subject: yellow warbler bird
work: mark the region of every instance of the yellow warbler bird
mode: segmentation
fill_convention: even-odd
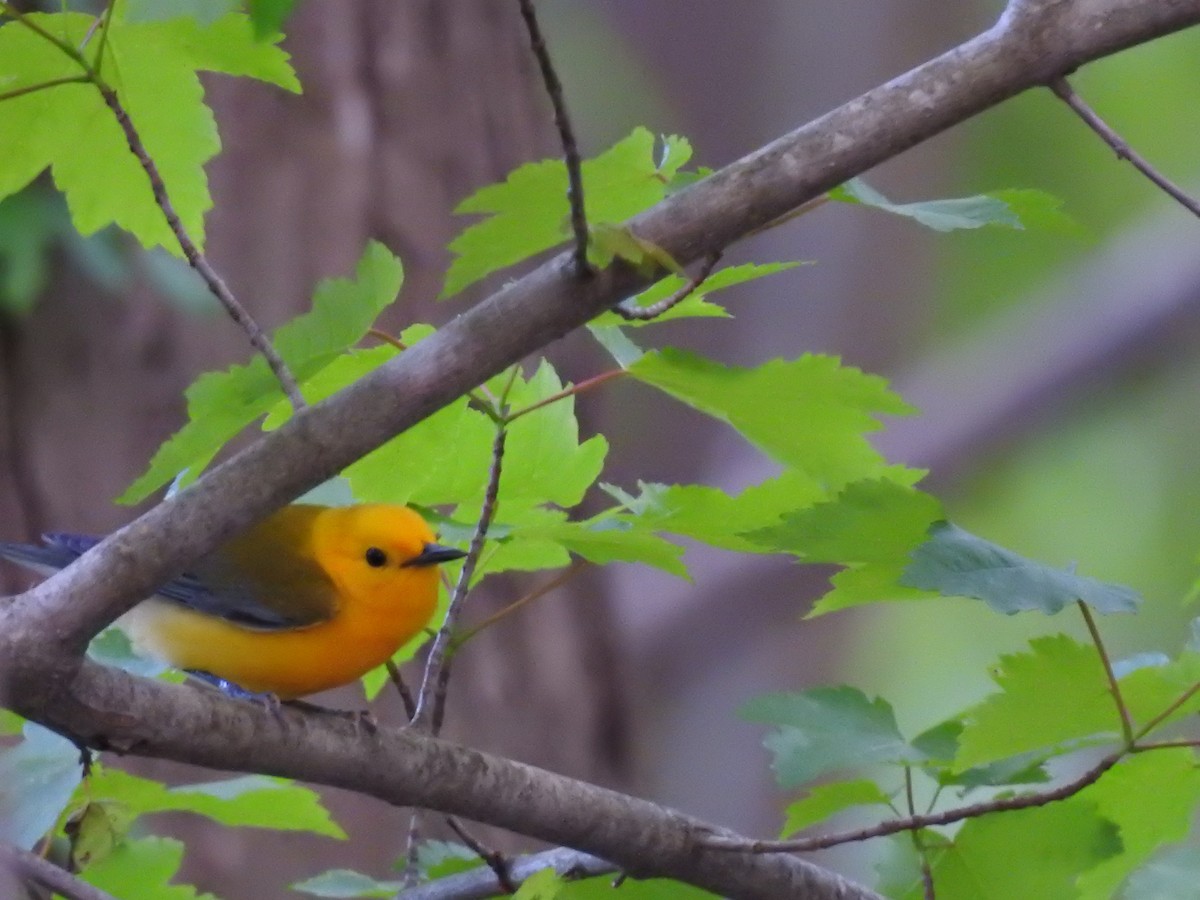
[[[437,544],[432,530],[417,513],[405,507],[379,504],[336,507],[299,504],[286,507],[234,538],[117,620],[139,653],[237,688],[291,699],[351,682],[389,659],[395,651],[427,625],[437,603],[438,564],[463,557],[465,552]],[[44,546],[0,542],[0,555],[46,575],[67,565],[100,540],[92,537],[54,532],[43,536]]]

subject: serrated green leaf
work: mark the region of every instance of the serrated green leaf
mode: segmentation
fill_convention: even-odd
[[[1057,613],[1065,606],[1080,600],[1102,613],[1135,612],[1141,597],[1132,589],[1099,581],[1035,562],[976,536],[948,522],[938,522],[930,528],[928,539],[912,553],[912,561],[904,571],[899,583],[912,587],[936,591],[947,596],[966,596],[982,600],[999,613],[1012,614],[1026,610],[1036,610],[1049,614]]]
[[[577,505],[601,472],[609,444],[599,434],[581,442],[573,397],[568,397],[521,416],[509,425],[498,500],[501,522],[511,518],[512,511],[548,503],[567,508]],[[507,396],[508,404],[515,411],[528,408],[561,392],[565,387],[548,361],[542,360],[536,372],[527,381],[518,377]],[[482,500],[482,487],[471,503],[476,506]]]
[[[24,315],[32,309],[37,297],[47,282],[49,258],[54,238],[62,232],[64,225],[69,226],[65,209],[54,203],[46,192],[26,190],[0,200],[0,308],[11,315]]]
[[[45,728],[26,722],[22,730],[24,741],[0,751],[0,839],[28,850],[53,828],[81,779],[80,751],[70,742]]]
[[[609,516],[585,521],[562,521],[537,527],[516,529],[513,533],[513,540],[541,539],[552,542],[589,561],[601,565],[613,562],[642,563],[680,577],[687,577],[687,570],[681,560],[684,550],[650,531],[634,517]]]
[[[811,505],[824,497],[824,492],[813,478],[795,470],[787,470],[781,475],[750,487],[733,497],[717,488],[701,485],[661,485],[639,482],[640,495],[634,496],[611,486],[601,486],[644,523],[646,528],[685,536],[717,547],[749,553],[774,552],[762,545],[750,542],[744,537],[745,533],[778,521],[785,513]]]
[[[637,327],[681,318],[698,317],[731,317],[722,306],[707,301],[707,297],[717,291],[808,264],[804,262],[780,262],[767,264],[744,264],[727,267],[711,275],[687,297],[669,310],[651,320],[642,321],[638,320],[628,321],[613,312],[606,312],[591,322],[592,329],[622,326]],[[678,275],[670,275],[660,280],[645,291],[630,298],[630,305],[645,308],[673,296],[687,284],[685,278]]]
[[[446,841],[428,840],[421,842],[417,849],[417,866],[423,877],[429,880],[434,880],[484,865],[484,862],[476,852],[462,844]]]
[[[1012,900],[1016,898],[1075,898],[1077,876],[1120,851],[1121,844],[1114,825],[1104,819],[1092,804],[1077,798],[1041,807],[1001,813],[968,820],[949,845],[932,852],[932,874],[939,900]],[[901,897],[905,900],[921,900],[925,891],[919,882]],[[1020,848],[1020,865],[1015,865],[1014,848]]]
[[[158,837],[149,837],[144,839],[123,841],[109,856],[82,873],[83,880],[123,900],[217,900],[213,895],[196,891],[193,886],[167,884],[178,870],[182,860],[184,845],[180,841]]]
[[[802,692],[770,694],[750,701],[738,712],[743,719],[779,726],[779,730],[769,734],[763,742],[774,755],[772,765],[780,785],[787,788],[803,784],[827,772],[876,763],[902,764],[920,762],[923,757],[900,734],[891,705],[881,698],[871,701],[859,689],[844,686],[833,688],[818,688]]]
[[[1122,847],[1121,853],[1107,859],[1079,877],[1080,900],[1106,900],[1114,895],[1121,882],[1165,844],[1177,842],[1187,836],[1200,795],[1200,772],[1197,768],[1194,750],[1190,748],[1167,748],[1125,758],[1081,795],[1097,805],[1100,815],[1118,826]]]
[[[660,270],[682,273],[684,269],[664,249],[634,234],[627,226],[596,223],[589,225],[588,259],[591,264],[599,268],[606,268],[615,259],[622,259],[647,277]]]
[[[850,807],[882,805],[890,810],[890,798],[875,782],[868,779],[859,779],[822,785],[813,789],[803,798],[792,803],[787,807],[785,822],[780,833],[780,838],[785,839]]]
[[[885,380],[842,365],[835,357],[807,355],[795,361],[772,360],[752,369],[728,366],[671,348],[646,354],[628,368],[630,374],[708,415],[732,425],[747,441],[782,463],[794,467],[832,488],[880,473],[885,463],[863,435],[880,427],[879,414],[903,415],[913,410],[887,388]]]
[[[254,27],[255,36],[259,39],[272,35],[282,30],[283,24],[291,13],[296,0],[248,0],[247,4],[250,17]]]
[[[1099,655],[1094,647],[1081,644],[1062,634],[1032,639],[1029,652],[1003,656],[993,677],[1000,689],[967,712],[954,769],[963,770],[1041,748],[1075,746],[1112,740],[1120,733],[1120,722]]]
[[[1007,189],[992,192],[988,195],[1004,203],[1017,218],[1024,229],[1081,235],[1085,232],[1081,225],[1062,210],[1063,200],[1050,194],[1036,189]]]
[[[213,116],[205,105],[197,71],[202,69],[244,75],[296,90],[299,86],[282,50],[253,40],[249,19],[233,13],[204,26],[189,18],[137,23],[112,16],[106,41],[90,44],[104,47],[103,70],[159,173],[181,222],[198,244],[203,242],[203,215],[212,204],[202,166],[220,149]],[[85,235],[113,223],[134,235],[146,247],[159,245],[178,255],[180,248],[153,196],[147,176],[128,147],[126,137],[95,86],[70,83],[5,101],[0,124],[0,157],[10,162],[0,174],[0,198],[21,188],[46,167],[65,196],[76,228]],[[17,22],[0,26],[0,85],[10,89],[82,74],[76,65],[57,48]],[[29,14],[45,30],[79,47],[94,22],[92,17],[75,13]]]
[[[556,900],[562,896],[561,892],[567,882],[550,867],[536,872],[524,881],[513,896],[513,900]]]
[[[224,372],[211,372],[200,376],[187,391],[189,422],[158,449],[147,470],[117,499],[119,503],[137,503],[184,471],[183,485],[195,479],[223,445],[243,429],[269,412],[285,397],[279,384],[261,357],[255,357],[247,364],[234,366]],[[354,279],[333,279],[322,282],[315,291],[312,310],[281,327],[272,338],[276,348],[302,386],[336,361],[340,353],[362,338],[382,309],[394,301],[404,273],[399,260],[382,245],[372,241],[359,262]]]
[[[67,821],[65,829],[70,839],[70,860],[75,871],[83,870],[107,858],[123,841],[136,816],[119,804],[100,801],[89,802],[81,809],[74,812]]]
[[[88,648],[88,656],[93,660],[103,665],[111,666],[141,677],[153,678],[170,671],[170,667],[159,661],[137,655],[128,636],[120,628],[115,626],[107,628],[91,641]]]
[[[449,245],[454,255],[441,297],[449,297],[496,270],[507,267],[563,242],[570,236],[568,185],[565,165],[556,159],[527,164],[513,171],[504,182],[484,187],[463,201],[455,211],[460,214],[480,214],[488,217],[464,229]],[[690,146],[680,137],[665,138],[665,150],[659,162],[654,159],[655,136],[645,128],[637,128],[627,137],[594,159],[583,161],[582,170],[587,217],[591,226],[621,223],[664,198],[669,181],[690,156]]]
[[[359,872],[345,869],[335,869],[291,885],[292,890],[323,898],[390,898],[395,896],[408,885],[403,881],[381,881]]]
[[[168,788],[163,784],[115,769],[106,768],[89,780],[89,796],[94,800],[106,799],[121,804],[137,815],[175,810],[197,814],[229,826],[269,828],[284,831],[304,831],[344,840],[346,835],[330,817],[315,791],[284,780],[256,775],[239,777],[222,781]]]
[[[746,537],[756,543],[795,555],[808,562],[841,564],[884,563],[906,558],[913,548],[924,541],[930,524],[941,517],[942,507],[936,499],[910,486],[887,479],[868,479],[847,484],[834,498],[787,515],[780,524],[746,533]]]

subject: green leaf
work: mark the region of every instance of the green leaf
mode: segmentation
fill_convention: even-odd
[[[228,826],[269,828],[284,831],[305,831],[340,839],[347,837],[343,831],[331,818],[314,791],[285,780],[256,775],[239,777],[222,781],[168,788],[160,783],[107,767],[89,780],[89,796],[94,800],[104,799],[119,803],[137,815],[168,811],[183,811],[205,816]]]
[[[171,671],[170,667],[156,660],[140,656],[136,654],[128,637],[120,628],[114,626],[106,629],[90,642],[88,649],[88,657],[103,665],[111,666],[141,677],[153,678]]]
[[[355,871],[343,869],[335,869],[291,885],[293,890],[324,898],[390,898],[395,896],[407,886],[405,881],[381,881]]]
[[[64,225],[70,226],[64,211],[43,191],[25,190],[0,201],[0,308],[10,315],[23,315],[29,312],[47,282],[49,259],[55,237],[62,233]]]
[[[891,706],[881,698],[871,701],[859,689],[843,686],[834,688],[818,688],[802,692],[770,694],[753,700],[740,709],[741,718],[779,726],[779,730],[769,734],[764,743],[774,756],[772,767],[782,788],[795,787],[830,771],[877,763],[919,763],[923,757],[900,734]]]
[[[910,561],[909,554],[924,541],[931,522],[942,518],[940,502],[906,483],[920,473],[898,469],[892,478],[876,478],[853,482],[842,489],[835,498],[785,515],[781,523],[746,533],[746,539],[771,550],[792,553],[808,563],[836,563],[848,569],[833,579],[833,589],[815,605],[810,615],[815,616],[857,604],[920,598],[929,595],[903,588],[899,579]]]
[[[1083,872],[1119,852],[1121,845],[1114,826],[1099,815],[1094,805],[1077,798],[1041,807],[1000,813],[967,820],[950,845],[933,852],[932,874],[939,900],[1012,900],[1016,898],[1076,898],[1076,879]],[[905,900],[921,900],[925,893],[919,883],[901,897]]]
[[[570,236],[568,181],[565,166],[560,160],[549,160],[528,164],[513,171],[504,182],[484,187],[462,202],[455,211],[460,214],[479,214],[488,217],[466,228],[449,244],[454,256],[441,297],[449,297],[496,270],[507,267],[563,242]],[[591,226],[621,223],[664,198],[669,181],[690,156],[690,145],[680,137],[666,137],[661,161],[654,160],[655,138],[647,129],[639,128],[617,144],[594,159],[583,161],[582,170],[587,217]]]
[[[256,356],[248,364],[232,366],[228,371],[202,374],[187,391],[189,422],[158,449],[147,471],[118,498],[118,503],[135,504],[186,470],[183,485],[192,482],[225,443],[284,399],[282,389],[262,358]],[[335,362],[343,351],[363,337],[381,310],[393,301],[402,283],[403,271],[399,260],[380,244],[372,241],[359,262],[354,280],[340,279],[323,281],[315,291],[312,311],[282,326],[273,337],[274,345],[302,386]]]
[[[931,527],[928,540],[912,552],[912,562],[904,571],[900,584],[939,592],[947,596],[966,596],[982,600],[999,613],[1012,614],[1026,610],[1038,610],[1047,614],[1057,613],[1065,606],[1080,600],[1102,613],[1135,612],[1141,597],[1131,589],[1076,575],[1071,571],[1055,569],[1030,560],[976,536],[948,522],[939,522]]]
[[[681,535],[722,548],[750,553],[775,552],[771,548],[746,540],[744,534],[778,521],[785,513],[811,505],[824,497],[824,492],[813,478],[795,470],[787,470],[781,475],[745,489],[739,494],[731,496],[717,488],[701,485],[658,485],[639,482],[640,496],[634,497],[610,486],[604,488],[632,510],[647,528]]]
[[[248,18],[232,13],[204,27],[190,17],[132,24],[118,16],[111,18],[107,42],[91,42],[91,48],[104,46],[103,70],[159,173],[182,224],[199,245],[203,242],[203,215],[211,205],[203,165],[220,149],[212,114],[204,104],[198,69],[259,78],[290,90],[299,89],[286,55],[274,45],[255,42]],[[0,157],[9,163],[0,174],[0,198],[18,190],[49,166],[56,186],[64,193],[76,228],[85,235],[113,223],[134,235],[145,247],[160,245],[177,254],[181,251],[152,193],[150,183],[98,89],[90,85],[70,83],[5,101],[0,124]],[[0,27],[0,84],[7,90],[81,74],[80,69],[61,50],[20,24],[11,22]],[[95,20],[81,13],[29,14],[43,29],[78,47]]]
[[[1111,740],[1120,733],[1120,721],[1108,688],[1102,663],[1094,647],[1076,642],[1063,634],[1032,639],[1029,652],[1003,656],[993,677],[1000,689],[967,712],[954,767],[959,771],[1044,747],[1071,747]]]
[[[602,565],[613,562],[642,563],[681,577],[687,577],[687,571],[681,560],[684,549],[657,536],[635,517],[625,516],[607,516],[585,521],[560,521],[524,528],[514,528],[511,540],[542,540],[551,542],[591,562]]]
[[[929,758],[924,767],[942,786],[961,786],[968,791],[975,788],[1045,783],[1050,779],[1044,767],[1049,751],[1025,753],[959,772],[952,771],[950,764],[958,754],[960,735],[963,729],[963,722],[955,717],[924,732],[912,741],[913,746]]]
[[[644,351],[630,340],[621,328],[614,326],[600,327],[590,323],[587,327],[594,338],[612,357],[619,366],[624,369],[640,359]]]
[[[417,866],[423,877],[430,880],[434,880],[482,866],[484,862],[476,852],[462,844],[446,841],[428,840],[421,843],[417,849]]]
[[[1164,845],[1182,840],[1188,833],[1196,806],[1200,801],[1200,775],[1192,748],[1168,748],[1126,757],[1081,796],[1096,804],[1100,815],[1118,826],[1123,852],[1109,858],[1080,877],[1079,884],[1081,900],[1106,900],[1114,895],[1121,882]]]
[[[184,846],[180,841],[158,837],[150,837],[141,839],[124,841],[109,855],[83,873],[83,880],[123,900],[217,900],[210,894],[197,892],[193,886],[167,884],[178,870],[182,860]]]
[[[629,878],[623,880],[618,889],[614,889],[612,875],[606,875],[567,882],[561,889],[555,900],[720,900],[716,895],[684,883],[668,879],[656,879],[640,880]]]
[[[880,473],[885,463],[863,435],[879,428],[878,414],[904,415],[913,410],[887,388],[885,380],[842,365],[835,357],[808,355],[794,361],[771,360],[752,369],[728,366],[671,348],[646,354],[628,368],[630,374],[708,415],[732,425],[746,440],[777,460],[802,471],[832,488]]]
[[[567,882],[550,867],[536,872],[522,883],[512,900],[554,900],[563,896],[561,892]]]
[[[283,24],[291,13],[296,0],[248,0],[248,8],[250,17],[254,27],[255,36],[259,39],[272,35],[282,30]]]
[[[14,712],[0,707],[0,735],[13,735],[21,733],[26,720]]]
[[[780,839],[785,839],[846,809],[855,806],[870,806],[881,805],[890,809],[890,797],[868,778],[822,785],[811,790],[805,797],[790,804],[786,810],[786,818],[780,834]]]
[[[593,320],[590,327],[594,329],[621,326],[638,327],[680,318],[703,317],[731,317],[721,305],[708,302],[707,297],[714,292],[808,264],[804,262],[780,262],[768,264],[744,264],[727,267],[711,275],[687,297],[669,310],[651,320],[639,320],[627,321],[614,312],[607,312]],[[675,295],[687,282],[685,277],[670,275],[660,280],[645,291],[631,298],[630,306],[645,308]]]
[[[934,498],[905,484],[887,479],[869,479],[851,483],[843,488],[835,498],[785,516],[781,524],[747,533],[747,537],[757,543],[791,553],[808,562],[847,564],[889,562],[907,557],[913,548],[924,540],[930,524],[941,517],[941,503]]]
[[[1181,846],[1160,854],[1129,878],[1121,895],[1121,900],[1196,900],[1196,887],[1200,882],[1200,855],[1194,846]]]
[[[904,204],[893,203],[861,179],[856,178],[833,190],[828,195],[832,200],[869,206],[897,215],[910,218],[927,227],[942,232],[991,226],[1013,229],[1042,228],[1061,231],[1078,229],[1074,222],[1060,210],[1061,200],[1043,192],[1029,189],[1008,190],[962,198],[936,200]]]
[[[23,730],[24,741],[0,751],[0,839],[28,850],[53,828],[82,778],[80,751],[67,740],[48,730],[32,723],[25,723]]]
[[[505,520],[507,510],[517,510],[548,503],[567,508],[577,505],[600,474],[608,447],[607,441],[599,434],[580,443],[574,397],[568,397],[521,416],[509,426],[498,499],[501,521]],[[508,395],[508,404],[514,411],[530,407],[561,392],[565,387],[548,361],[542,360],[536,372],[528,381],[518,377]],[[483,486],[470,502],[475,508],[469,515],[477,516]],[[508,377],[502,374],[495,382],[504,382]]]

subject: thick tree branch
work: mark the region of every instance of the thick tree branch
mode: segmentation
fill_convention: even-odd
[[[702,848],[696,837],[703,825],[657,806],[429,738],[390,732],[373,737],[347,723],[285,711],[279,715],[192,689],[145,682],[83,661],[87,639],[167,578],[224,540],[516,361],[578,327],[646,284],[649,279],[619,264],[582,283],[576,278],[571,253],[565,253],[507,287],[337,396],[310,408],[119,532],[43,585],[0,605],[0,703],[36,721],[100,746],[227,769],[245,768],[351,788],[400,805],[429,807],[595,853],[636,874],[668,875],[738,897],[860,897],[870,895],[825,872],[787,857],[757,859]],[[1051,82],[1090,60],[1200,22],[1200,0],[1014,0],[997,27],[844,105],[664,201],[629,223],[633,231],[684,265],[715,252],[866,169],[1026,89]]]

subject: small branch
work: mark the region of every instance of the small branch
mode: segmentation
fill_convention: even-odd
[[[414,714],[410,725],[420,729],[441,718],[441,710],[444,706],[447,681],[442,674],[446,668],[452,633],[461,614],[464,599],[469,589],[471,579],[485,544],[488,531],[496,510],[499,484],[508,426],[502,424],[497,428],[492,450],[492,461],[485,496],[478,521],[454,591],[450,600],[445,619],[430,651],[426,664]]]
[[[1077,605],[1083,617],[1090,635],[1100,657],[1114,702],[1121,721],[1122,732],[1127,748],[1134,744],[1134,730],[1131,716],[1120,689],[1109,655],[1101,637],[1093,615],[1089,607],[1082,600],[1077,600]]]
[[[1058,77],[1049,82],[1050,89],[1064,102],[1107,144],[1113,149],[1118,158],[1129,162],[1148,179],[1194,215],[1200,218],[1200,203],[1163,175],[1147,160],[1136,151],[1077,94],[1065,77]]]
[[[1012,811],[1041,806],[1068,798],[1096,782],[1124,756],[1126,751],[1122,750],[1105,757],[1096,765],[1077,778],[1049,791],[1021,795],[983,802],[935,814],[914,815],[855,830],[835,833],[828,836],[775,841],[732,839],[720,836],[711,836],[700,839],[705,845],[716,849],[757,854],[808,852],[927,827],[944,825],[993,813]]]
[[[1160,713],[1140,728],[1134,736],[1134,741],[1139,741],[1178,710],[1200,690],[1200,681],[1190,687]]]
[[[27,883],[35,883],[69,900],[117,900],[113,896],[80,880],[65,870],[38,855],[7,843],[0,842],[0,874],[7,870],[16,878]]]
[[[385,665],[389,678],[396,688],[404,707],[406,716],[411,720],[417,710],[415,700],[402,675],[399,668],[394,661],[388,660]]]
[[[553,869],[560,877],[569,878],[591,877],[618,872],[619,868],[613,864],[597,857],[567,848],[558,848],[540,853],[517,857],[508,861],[508,877],[514,889],[536,873],[548,868]],[[477,868],[472,870],[428,883],[401,893],[395,900],[485,900],[505,889],[491,870]]]
[[[627,321],[647,321],[658,317],[690,296],[710,275],[722,256],[722,252],[718,250],[711,253],[705,258],[697,274],[671,296],[647,307],[641,307],[627,300],[614,306],[613,311]]]
[[[546,90],[553,107],[555,123],[558,130],[568,176],[570,215],[575,244],[573,257],[577,276],[582,278],[590,275],[593,271],[587,257],[589,237],[584,201],[580,154],[568,113],[561,83],[554,68],[531,0],[518,0],[520,11],[530,37],[531,47],[538,63]]]
[[[558,401],[593,389],[610,380],[626,374],[625,369],[616,369],[599,374],[536,402],[527,407],[509,413],[505,418],[509,424],[519,418]]]
[[[911,838],[914,848],[920,859],[920,868],[924,891],[924,900],[936,900],[935,887],[931,868],[921,834],[920,828],[913,828],[910,833]],[[912,770],[911,766],[905,765],[904,770],[904,783],[906,804],[909,816],[915,816],[916,812],[914,800]]]
[[[570,580],[589,565],[588,560],[576,559],[568,568],[544,584],[534,589],[462,633],[455,638],[453,646],[456,651],[481,632],[531,602],[558,588]]]
[[[468,847],[477,854],[494,875],[497,884],[502,891],[509,894],[517,893],[518,887],[512,880],[509,873],[509,862],[500,852],[486,846],[467,830],[455,816],[446,816],[446,824],[462,841]]]
[[[236,298],[193,241],[174,209],[156,165],[146,150],[131,120],[113,89],[99,82],[97,86],[105,102],[116,118],[126,138],[129,148],[148,177],[154,197],[190,265],[201,277],[232,319],[247,335],[252,345],[263,357],[295,409],[302,409],[306,404],[291,371],[275,350],[258,324]]]
[[[0,93],[0,102],[31,94],[39,91],[67,84],[84,83],[89,83],[90,79],[85,75],[62,77]]]

